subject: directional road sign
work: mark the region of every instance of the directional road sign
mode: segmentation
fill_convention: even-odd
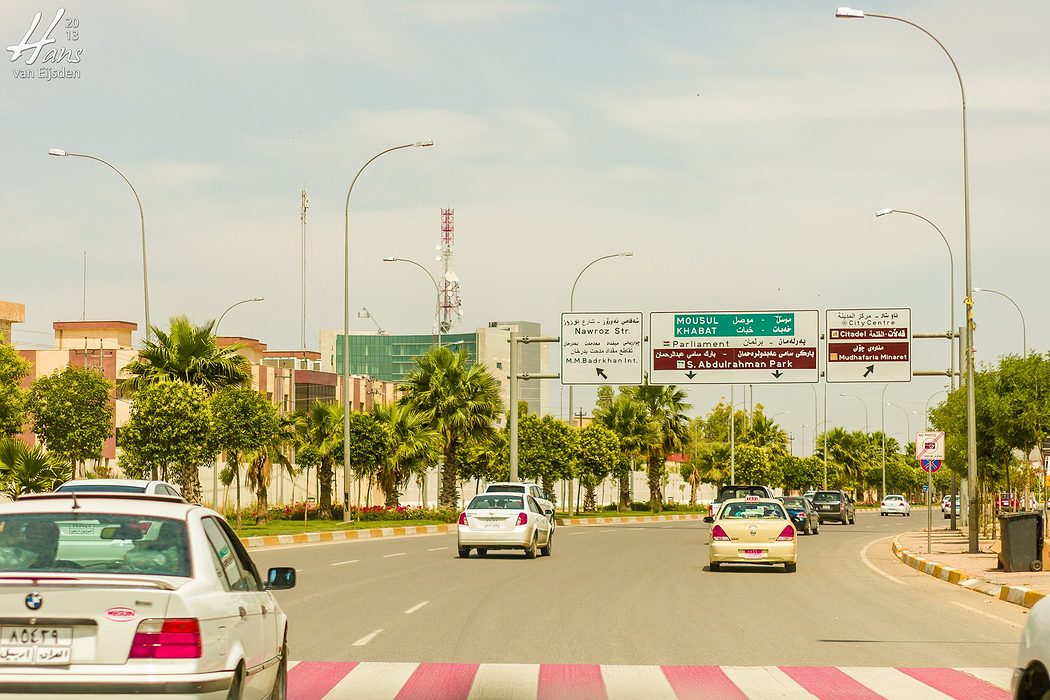
[[[642,312],[573,312],[561,314],[561,382],[565,385],[638,385],[642,383],[643,367],[643,353]]]
[[[784,311],[684,312],[654,312],[650,314],[651,363],[649,379],[652,384],[705,384],[814,383],[818,381],[817,353],[819,338],[817,310],[788,310]]]
[[[826,311],[827,382],[873,382],[878,383],[911,381],[911,310],[906,308],[884,309],[830,309]]]
[[[915,438],[915,453],[916,459],[923,460],[943,460],[945,457],[945,433],[942,431],[934,431],[930,432],[917,432]]]

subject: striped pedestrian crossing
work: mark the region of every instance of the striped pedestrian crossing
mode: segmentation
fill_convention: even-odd
[[[351,698],[369,700],[725,700],[797,698],[828,700],[946,700],[1007,700],[1011,669],[991,668],[832,667],[766,666],[685,666],[561,664],[473,664],[293,661],[288,668],[290,700],[338,700]]]

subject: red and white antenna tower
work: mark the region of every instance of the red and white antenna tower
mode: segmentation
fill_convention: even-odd
[[[440,297],[439,324],[442,333],[446,333],[461,321],[462,314],[459,279],[451,267],[454,241],[454,209],[442,208],[441,213],[441,239],[439,260],[442,264],[443,274]]]

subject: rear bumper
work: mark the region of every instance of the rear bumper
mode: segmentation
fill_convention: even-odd
[[[795,542],[750,543],[715,541],[710,544],[709,555],[711,563],[797,563],[797,546]],[[746,549],[761,549],[765,553],[759,558],[746,558],[742,551]]]
[[[459,526],[458,537],[458,546],[463,547],[482,547],[490,549],[513,548],[526,548],[531,542],[532,533],[527,526],[518,526],[511,530],[475,530],[465,526]]]
[[[159,697],[180,699],[221,700],[225,699],[233,679],[233,671],[228,671],[194,674],[130,676],[123,667],[115,667],[106,674],[26,673],[15,673],[0,671],[0,698],[25,698],[44,699],[53,698],[67,700],[83,697],[113,699],[134,698]]]
[[[908,513],[910,509],[906,507],[900,506],[880,506],[880,513],[893,514],[903,514]]]

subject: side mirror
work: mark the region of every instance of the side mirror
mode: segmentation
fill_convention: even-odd
[[[296,570],[292,567],[273,567],[268,570],[266,589],[271,590],[286,590],[295,587],[296,583]]]
[[[703,518],[703,522],[710,524],[714,522],[714,520],[713,516],[708,515],[710,516],[706,516]]]
[[[550,509],[546,509],[543,511],[546,516],[550,516],[554,515],[554,510]]]

